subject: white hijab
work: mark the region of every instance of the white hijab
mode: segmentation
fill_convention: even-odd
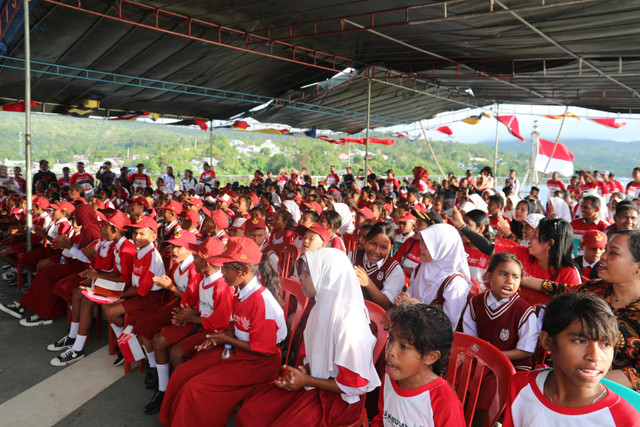
[[[569,206],[563,198],[557,197],[551,197],[548,199],[548,203],[551,204],[553,212],[555,213],[555,217],[564,219],[571,223],[572,219],[572,215],[571,210]]]
[[[350,208],[344,203],[333,203],[332,208],[341,216],[342,220],[339,230],[340,234],[344,236],[346,234],[351,234],[355,229],[353,222],[353,217],[351,213]]]
[[[518,203],[521,199],[516,195],[511,194],[506,199],[511,200],[513,208],[512,209],[507,211],[506,208],[506,201],[505,204],[505,214],[504,216],[509,218],[513,220],[514,218],[515,220],[515,209]]]
[[[297,224],[301,218],[301,213],[299,208],[297,204],[292,200],[284,200],[286,201],[282,202],[284,208],[286,208],[291,214],[293,219]]]
[[[432,261],[422,263],[419,269],[415,270],[412,284],[409,288],[409,294],[422,302],[431,302],[436,296],[439,288],[446,278],[454,273],[461,273],[471,286],[470,273],[466,255],[461,238],[457,230],[451,225],[442,223],[430,226],[420,232],[420,237],[426,245],[432,257]]]
[[[486,213],[488,208],[487,204],[484,201],[481,196],[475,193],[474,193],[470,195],[469,196],[469,200],[475,205],[476,209],[482,210],[482,211]]]
[[[369,318],[358,279],[348,257],[342,251],[332,248],[324,248],[305,253],[303,256],[307,261],[316,292],[316,303],[310,313],[304,333],[306,356],[313,377],[325,379],[338,377],[338,365],[350,370],[369,382],[365,387],[355,389],[340,385],[341,390],[351,392],[341,394],[342,399],[350,404],[359,401],[358,395],[368,392],[378,387],[381,383],[374,366],[373,357],[373,349],[377,341],[371,332]]]

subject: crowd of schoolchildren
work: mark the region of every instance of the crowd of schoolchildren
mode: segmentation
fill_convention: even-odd
[[[633,180],[624,189],[611,173],[579,171],[566,188],[555,172],[547,184],[549,199],[539,200],[536,186],[523,199],[514,170],[502,185],[497,183],[490,168],[458,178],[451,174],[441,182],[431,182],[427,169],[415,167],[412,179],[398,180],[391,169],[381,178],[369,170],[366,176],[338,175],[332,165],[326,178],[314,184],[305,170],[280,171],[276,177],[256,170],[250,185],[220,184],[208,163],[198,179],[189,170],[176,179],[171,168],[153,186],[141,163],[135,173],[113,173],[108,162],[99,170],[97,184],[81,163],[72,175],[67,168],[59,179],[43,160],[34,178],[32,249],[25,250],[25,182],[18,167],[12,176],[0,165],[0,258],[6,262],[2,276],[6,284],[27,289],[21,300],[0,307],[27,327],[47,325],[67,313],[69,332],[46,348],[59,354],[50,361],[53,366],[67,366],[80,360],[97,309],[118,339],[131,332],[139,339],[148,367],[143,386],[156,393],[144,410],[168,426],[225,425],[233,415],[237,426],[351,426],[360,419],[366,395],[378,396],[377,412],[368,407],[373,426],[465,426],[464,408],[445,377],[455,331],[483,339],[502,352],[518,372],[512,376],[502,421],[504,426],[563,425],[640,425],[640,414],[602,382],[604,378],[640,391],[640,233],[638,227],[640,168],[634,169]],[[312,301],[303,316],[299,366],[283,363],[282,344],[288,340],[289,308],[283,306],[275,244],[295,245],[300,253],[291,276]],[[386,309],[388,336],[382,358],[374,360],[375,339],[365,300]],[[477,403],[474,425],[482,425],[496,392],[496,381],[487,375]],[[519,295],[521,286],[555,297],[542,313]],[[543,347],[547,365],[533,355]],[[124,288],[109,294],[113,283],[124,283]],[[113,364],[119,366],[124,357],[118,352]]]

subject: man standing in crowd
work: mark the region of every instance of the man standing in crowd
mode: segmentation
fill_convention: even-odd
[[[40,181],[46,181],[47,186],[53,182],[57,182],[56,176],[53,172],[49,170],[49,162],[43,158],[39,163],[40,170],[34,175],[32,185],[32,190],[35,194],[36,188],[36,183]]]
[[[115,173],[110,170],[112,165],[110,161],[106,161],[100,169],[96,174],[96,178],[100,181],[99,187],[103,189],[107,189],[111,188],[114,184],[116,177]]]
[[[147,187],[151,187],[151,181],[148,175],[144,173],[144,163],[140,163],[136,165],[137,173],[131,174],[128,178],[129,182],[131,186],[131,192],[134,193],[138,190],[141,190]]]

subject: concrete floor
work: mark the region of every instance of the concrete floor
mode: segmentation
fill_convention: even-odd
[[[52,325],[33,327],[22,327],[16,318],[0,311],[0,402],[0,424],[7,425],[32,426],[84,426],[88,425],[103,426],[161,426],[156,416],[144,415],[144,407],[153,396],[153,391],[145,389],[143,381],[144,375],[139,373],[136,366],[132,366],[132,374],[123,375],[123,367],[111,367],[113,356],[107,356],[108,337],[106,321],[101,324],[102,336],[98,341],[95,337],[95,325],[85,346],[86,358],[71,366],[63,368],[50,366],[49,361],[58,354],[46,350],[46,346],[67,334],[68,326],[66,318],[57,319]],[[9,286],[0,278],[0,301],[4,304],[20,299],[24,292]],[[78,383],[88,383],[88,390],[76,390]],[[96,369],[91,366],[98,362]],[[232,421],[227,425],[234,426]]]

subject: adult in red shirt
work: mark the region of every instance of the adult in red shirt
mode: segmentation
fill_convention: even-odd
[[[620,192],[624,194],[625,190],[621,182],[616,180],[616,176],[613,172],[608,175],[608,184],[611,192]]]
[[[549,195],[553,195],[556,191],[561,190],[565,190],[565,186],[563,182],[559,180],[559,173],[557,172],[553,172],[552,177],[552,179],[548,180],[546,184],[548,188]]]
[[[92,188],[94,184],[94,180],[92,175],[85,171],[85,166],[83,162],[77,162],[77,172],[71,175],[69,182],[71,184],[77,184],[75,183],[82,184],[89,183]]]
[[[22,177],[21,172],[21,168],[17,166],[15,166],[13,172],[14,170],[14,177],[13,179],[18,190],[21,194],[25,194],[26,192],[26,180]]]
[[[136,190],[140,190],[151,186],[151,181],[148,175],[144,174],[144,164],[140,163],[136,165],[137,172],[129,175],[128,180],[133,194]]]
[[[333,186],[337,186],[340,181],[340,177],[339,176],[336,172],[335,166],[331,164],[330,168],[330,172],[327,176],[326,179],[326,183],[327,187]]]

